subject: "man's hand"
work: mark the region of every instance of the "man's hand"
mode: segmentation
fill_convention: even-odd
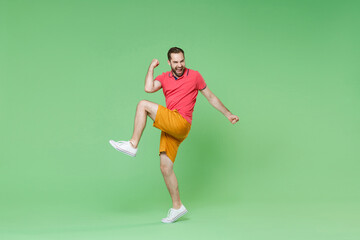
[[[234,124],[239,121],[239,117],[235,115],[232,114],[228,116],[227,117],[232,124]]]
[[[155,68],[159,65],[159,61],[157,59],[153,59],[150,65],[150,66],[153,70]]]

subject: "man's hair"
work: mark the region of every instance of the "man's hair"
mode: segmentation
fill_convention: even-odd
[[[173,48],[170,48],[167,54],[169,62],[171,59],[171,54],[174,53],[181,53],[179,52],[183,53],[184,57],[185,57],[184,51],[180,48],[176,47],[171,47]]]

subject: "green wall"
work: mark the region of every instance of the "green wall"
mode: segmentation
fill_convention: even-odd
[[[193,116],[192,130],[181,146],[174,167],[179,181],[180,193],[184,204],[200,204],[291,203],[358,203],[360,199],[359,187],[360,103],[359,59],[360,55],[359,4],[354,1],[97,1],[0,1],[0,121],[1,135],[0,176],[0,212],[9,212],[21,209],[22,213],[37,208],[112,211],[118,210],[131,212],[143,209],[167,208],[172,204],[160,171],[158,152],[160,131],[153,127],[149,117],[136,158],[131,158],[114,150],[108,143],[108,139],[129,140],[132,134],[136,105],[143,99],[166,105],[162,91],[152,94],[144,92],[144,79],[151,60],[156,57],[161,62],[154,75],[170,70],[165,56],[169,47],[178,46],[185,50],[186,66],[201,73],[209,87],[232,112],[241,118],[234,126],[199,93]]]

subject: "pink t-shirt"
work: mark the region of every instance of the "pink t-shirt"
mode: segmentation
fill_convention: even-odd
[[[171,110],[177,109],[180,114],[191,124],[192,122],[192,115],[196,101],[196,98],[198,94],[198,90],[202,90],[206,88],[206,84],[203,78],[199,72],[191,69],[185,68],[184,74],[178,78],[174,76],[171,71],[165,72],[155,78],[157,80],[161,82],[166,102],[166,107]]]

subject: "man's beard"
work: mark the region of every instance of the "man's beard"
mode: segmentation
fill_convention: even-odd
[[[184,73],[185,67],[183,67],[181,73],[178,73],[176,70],[176,68],[172,68],[173,74],[177,76],[177,77],[181,77]]]

